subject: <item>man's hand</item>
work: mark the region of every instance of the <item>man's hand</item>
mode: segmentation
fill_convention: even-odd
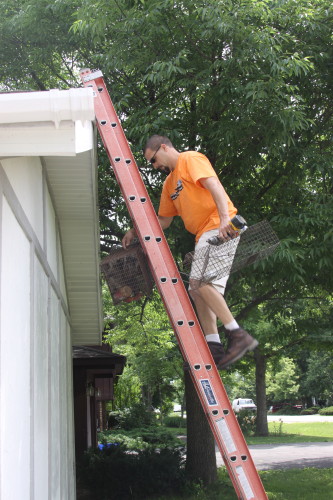
[[[222,240],[227,241],[236,237],[240,234],[239,233],[236,229],[235,231],[230,224],[230,220],[229,216],[227,216],[220,219],[220,221],[219,236]]]
[[[136,237],[136,232],[134,228],[132,228],[126,232],[122,240],[122,245],[125,250],[132,242]]]

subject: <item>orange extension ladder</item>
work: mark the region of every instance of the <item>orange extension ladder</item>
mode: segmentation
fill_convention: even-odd
[[[150,199],[105,85],[101,71],[93,71],[85,69],[80,72],[84,87],[93,87],[97,126],[127,206],[141,244],[148,258],[151,270],[179,344],[183,356],[189,367],[192,379],[239,500],[261,500],[268,499],[242,433],[215,365],[193,308],[162,230]]]

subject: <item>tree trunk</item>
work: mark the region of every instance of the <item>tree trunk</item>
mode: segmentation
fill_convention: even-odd
[[[256,435],[261,436],[268,436],[267,408],[266,397],[266,386],[265,382],[266,366],[266,360],[265,355],[260,352],[259,348],[254,350],[254,355],[256,367],[256,400],[257,408],[256,431]]]
[[[147,411],[151,411],[152,409],[152,393],[151,389],[149,385],[143,385],[145,386],[141,386],[141,389],[142,401]]]
[[[187,447],[186,472],[190,479],[195,480],[201,480],[205,486],[217,480],[216,454],[215,449],[215,441],[207,419],[191,378],[189,370],[184,370],[185,380],[186,407],[187,415]]]

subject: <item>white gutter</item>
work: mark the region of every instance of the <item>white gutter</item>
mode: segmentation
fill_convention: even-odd
[[[17,92],[0,94],[0,157],[15,156],[71,156],[93,149],[93,128],[92,123],[95,119],[93,88],[77,88],[66,90],[56,90],[33,92]]]
[[[57,128],[61,121],[91,121],[95,120],[93,88],[77,88],[66,90],[53,90],[37,92],[8,93],[0,94],[0,123],[4,124],[40,122],[53,122]]]

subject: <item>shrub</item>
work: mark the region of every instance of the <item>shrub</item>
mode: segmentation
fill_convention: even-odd
[[[320,408],[321,407],[311,407],[301,410],[300,414],[303,415],[312,415],[317,414]]]
[[[171,432],[166,429],[162,427],[153,427],[149,428],[134,429],[128,433],[131,437],[140,436],[143,440],[143,441],[151,445],[158,446],[175,446],[178,442],[178,441]]]
[[[153,425],[156,421],[156,414],[152,411],[148,411],[144,405],[140,403],[136,403],[132,407],[121,410],[114,411],[109,414],[108,422],[110,427],[115,428],[119,428],[127,430],[139,427]]]
[[[328,407],[322,408],[321,408],[318,413],[321,415],[333,415],[333,406]]]
[[[168,416],[164,418],[163,423],[166,427],[176,428],[185,427],[186,427],[186,418],[182,418],[181,416]]]
[[[239,411],[241,412],[236,413],[236,416],[239,424],[244,435],[247,435],[254,434],[256,429],[256,420],[257,416],[250,411],[244,410]]]
[[[145,499],[157,494],[175,494],[179,492],[185,483],[184,461],[182,449],[163,448],[159,450],[149,449],[131,453],[121,446],[114,446],[103,450],[93,449],[86,453],[78,468],[78,479],[83,486],[93,491],[95,500],[110,500]]]
[[[274,415],[300,415],[301,409],[292,407],[293,406],[286,406],[288,405],[284,406],[279,410],[275,412],[274,411]]]
[[[162,427],[152,426],[154,427],[146,427],[129,430],[128,431],[119,429],[112,431],[107,431],[99,433],[98,438],[101,443],[119,443],[125,445],[127,449],[136,450],[147,448],[149,446],[157,447],[170,446],[179,446],[181,442],[176,438],[172,432]]]
[[[119,445],[131,450],[140,450],[144,449],[148,447],[148,443],[144,441],[141,436],[132,436],[126,435],[120,432],[107,432],[107,431],[103,433],[99,433],[98,437],[100,443],[105,445],[109,444],[114,445]]]

